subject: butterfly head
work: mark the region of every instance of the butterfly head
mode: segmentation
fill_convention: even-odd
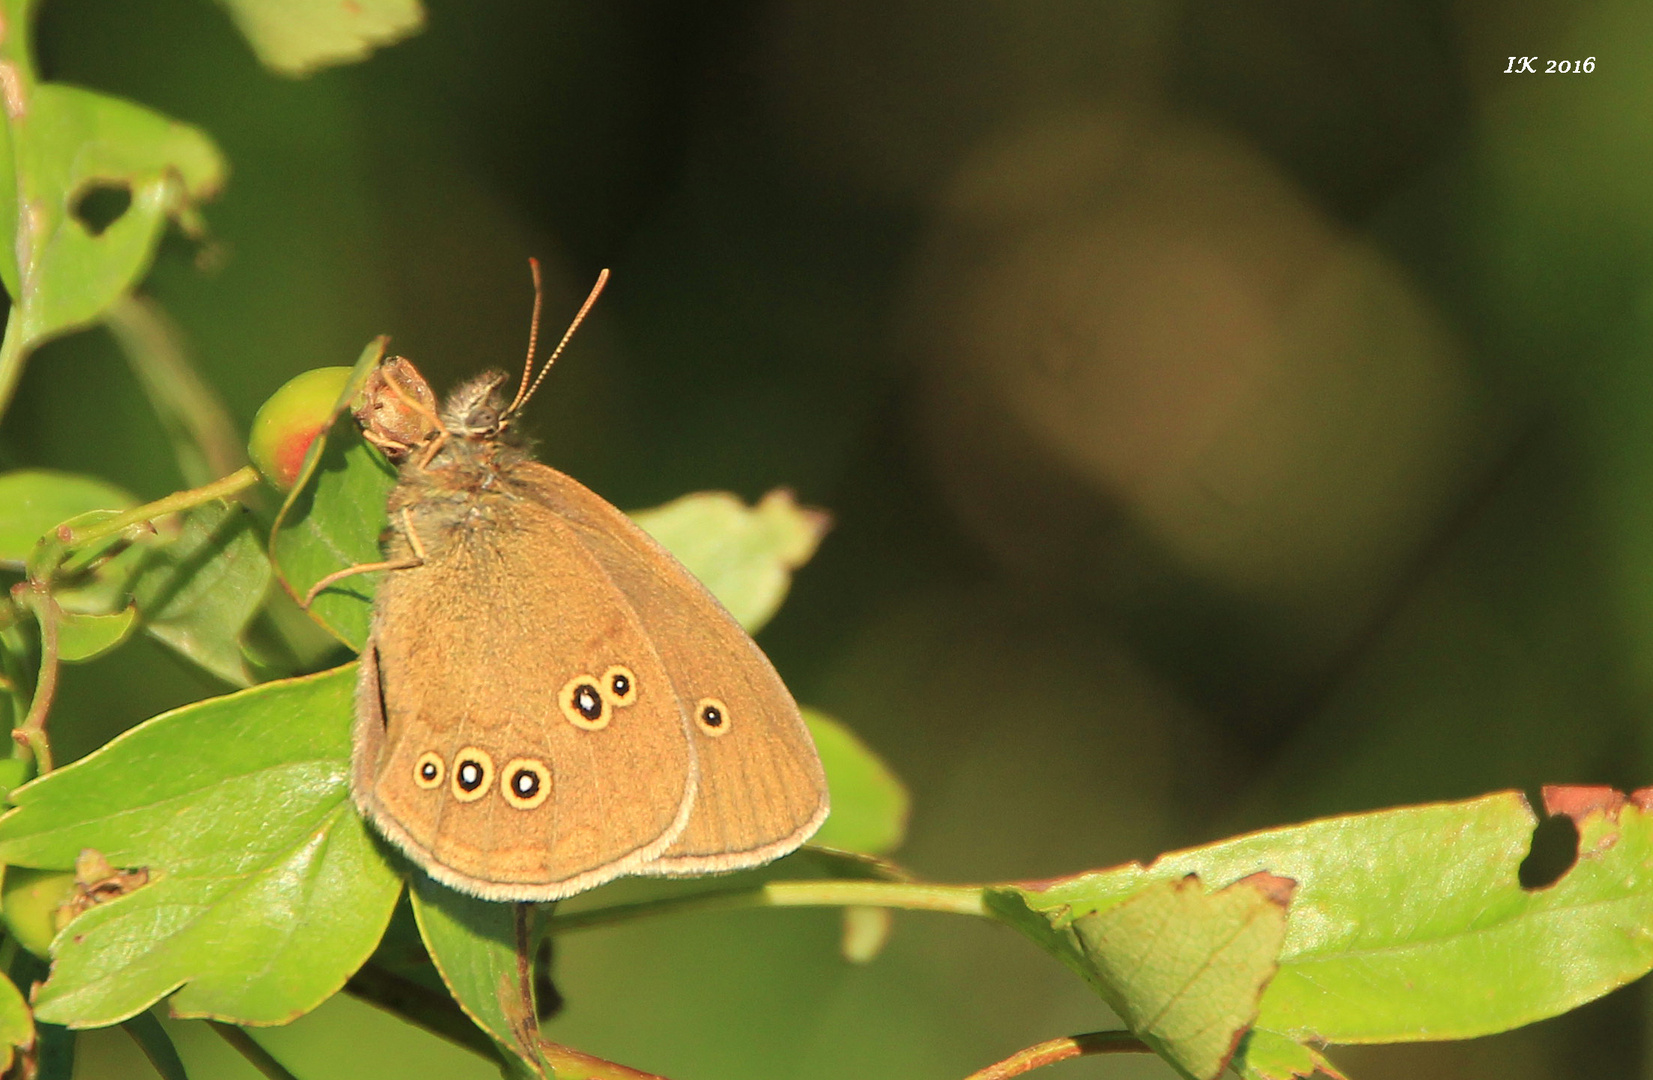
[[[503,389],[510,376],[498,370],[487,372],[463,384],[451,393],[445,401],[440,415],[444,429],[452,437],[473,442],[489,442],[498,440],[505,434],[516,414],[506,400]]]

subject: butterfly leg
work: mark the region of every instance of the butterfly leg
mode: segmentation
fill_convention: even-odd
[[[350,576],[373,571],[415,568],[424,564],[427,557],[422,544],[413,526],[408,508],[404,507],[402,513],[404,528],[414,554],[409,557],[347,567],[324,576],[310,588],[301,602],[301,607],[308,609],[319,593],[336,582]]]

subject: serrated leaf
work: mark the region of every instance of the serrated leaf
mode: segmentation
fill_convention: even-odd
[[[80,515],[99,510],[120,511],[136,505],[136,500],[122,489],[92,476],[47,470],[19,470],[0,474],[0,563],[21,569],[41,537],[58,525]]]
[[[832,812],[810,841],[814,845],[871,855],[888,854],[904,841],[911,798],[896,774],[848,728],[832,718],[808,707],[801,711],[819,753],[828,780]]]
[[[527,964],[526,933],[519,949],[519,905],[485,901],[461,894],[436,883],[423,873],[414,872],[410,887],[412,906],[426,950],[455,1001],[484,1032],[540,1076],[545,1076],[532,997],[532,981],[518,963]]]
[[[395,470],[363,440],[348,407],[382,358],[386,339],[370,342],[358,359],[335,406],[332,421],[312,443],[296,481],[278,515],[270,543],[270,556],[287,590],[299,600],[312,585],[336,570],[380,560],[379,538],[388,523],[386,503],[395,481]],[[362,574],[343,580],[317,596],[309,609],[310,615],[352,649],[361,650],[367,636],[376,581],[375,574]]]
[[[243,632],[262,603],[272,575],[270,565],[251,518],[243,506],[219,501],[194,508],[185,516],[175,539],[150,550],[131,589],[146,632],[231,685],[246,686],[252,682],[240,644]]]
[[[210,1017],[242,1024],[282,1024],[313,1008],[337,990],[374,950],[400,890],[400,879],[347,800],[354,664],[319,675],[269,684],[184,707],[147,721],[87,757],[11,793],[17,808],[0,819],[0,863],[67,870],[83,848],[94,848],[117,867],[147,868],[150,883],[81,914],[55,939],[52,976],[35,997],[40,1019],[85,1028],[122,1022],[172,992],[173,1015]]]
[[[388,46],[423,29],[424,13],[418,0],[354,0],[349,4],[330,0],[221,0],[265,67],[285,75],[300,76],[325,67],[363,60],[378,48]]]
[[[754,506],[748,507],[738,497],[724,492],[703,492],[686,495],[659,507],[631,513],[632,519],[665,547],[709,589],[749,633],[756,633],[778,611],[790,586],[792,572],[812,558],[831,522],[823,511],[800,507],[789,489],[775,489]]]
[[[1362,1043],[1468,1038],[1511,1029],[1575,1008],[1653,970],[1653,820],[1647,812],[1653,792],[1639,792],[1630,800],[1602,789],[1546,789],[1551,808],[1574,815],[1581,834],[1579,861],[1562,879],[1541,890],[1524,890],[1517,879],[1536,819],[1519,792],[1332,818],[1252,834],[1164,856],[1147,868],[1136,864],[998,892],[989,899],[996,913],[1072,963],[1071,922],[1124,901],[1145,883],[1194,873],[1219,884],[1265,869],[1298,882],[1277,974],[1263,996],[1256,1024],[1260,1038],[1265,1031],[1297,1042]],[[1019,903],[1045,917],[1044,930],[1015,911]]]

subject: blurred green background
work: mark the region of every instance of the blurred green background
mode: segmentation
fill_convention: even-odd
[[[544,458],[628,509],[713,487],[751,498],[784,483],[838,522],[763,642],[797,695],[853,725],[912,785],[916,810],[903,860],[923,875],[956,881],[1055,875],[1304,817],[1556,782],[1646,783],[1653,646],[1653,8],[1633,0],[1210,4],[897,0],[429,4],[427,30],[363,63],[292,82],[262,71],[222,10],[199,0],[46,0],[38,29],[43,75],[127,96],[208,130],[233,168],[206,250],[172,237],[147,284],[244,431],[262,399],[301,369],[347,363],[379,332],[442,387],[485,365],[519,361],[531,302],[526,257],[548,264],[548,325],[558,329],[602,265],[615,281],[531,411]],[[866,968],[839,958],[835,912],[762,911],[671,919],[564,938],[556,975],[568,1002],[550,1037],[675,1079],[957,1078],[1032,1042],[1113,1022],[1081,982],[1005,930],[941,916],[901,915],[887,952]],[[152,498],[183,485],[165,438],[111,336],[94,330],[39,352],[0,434],[0,464],[90,471]],[[1646,994],[1639,984],[1564,1018],[1491,1040],[1333,1052],[1357,1079],[1648,1077]],[[479,1060],[343,997],[263,1041],[302,1078],[493,1076]],[[224,689],[140,638],[105,660],[68,671],[53,729],[68,757],[169,706]],[[171,1025],[195,1076],[251,1079],[253,1071],[199,1024]],[[81,1038],[78,1077],[151,1076],[124,1033]],[[1057,1065],[1052,1079],[1171,1077],[1157,1060],[1114,1058]],[[1504,75],[1509,55],[1596,61],[1591,74]]]

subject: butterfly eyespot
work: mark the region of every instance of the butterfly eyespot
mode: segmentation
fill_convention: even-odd
[[[634,704],[637,699],[637,682],[635,674],[625,665],[613,665],[606,670],[601,681],[603,695],[613,706],[622,707]]]
[[[727,706],[721,700],[714,698],[702,698],[696,705],[694,717],[697,727],[706,734],[715,737],[723,735],[729,730],[731,720]]]
[[[486,794],[494,775],[494,766],[491,758],[486,752],[474,747],[468,747],[461,750],[455,755],[451,775],[450,789],[453,796],[461,802],[470,802],[480,799]]]
[[[418,787],[425,789],[433,789],[441,785],[445,773],[444,762],[438,754],[428,751],[419,756],[414,765],[414,781]]]
[[[559,694],[559,705],[566,718],[577,727],[587,730],[599,730],[607,725],[609,718],[599,681],[589,675],[580,675],[568,681]]]
[[[509,805],[520,810],[532,810],[543,804],[550,795],[552,782],[549,770],[542,762],[532,759],[513,759],[505,766],[502,774],[504,778],[500,788],[501,793]]]

